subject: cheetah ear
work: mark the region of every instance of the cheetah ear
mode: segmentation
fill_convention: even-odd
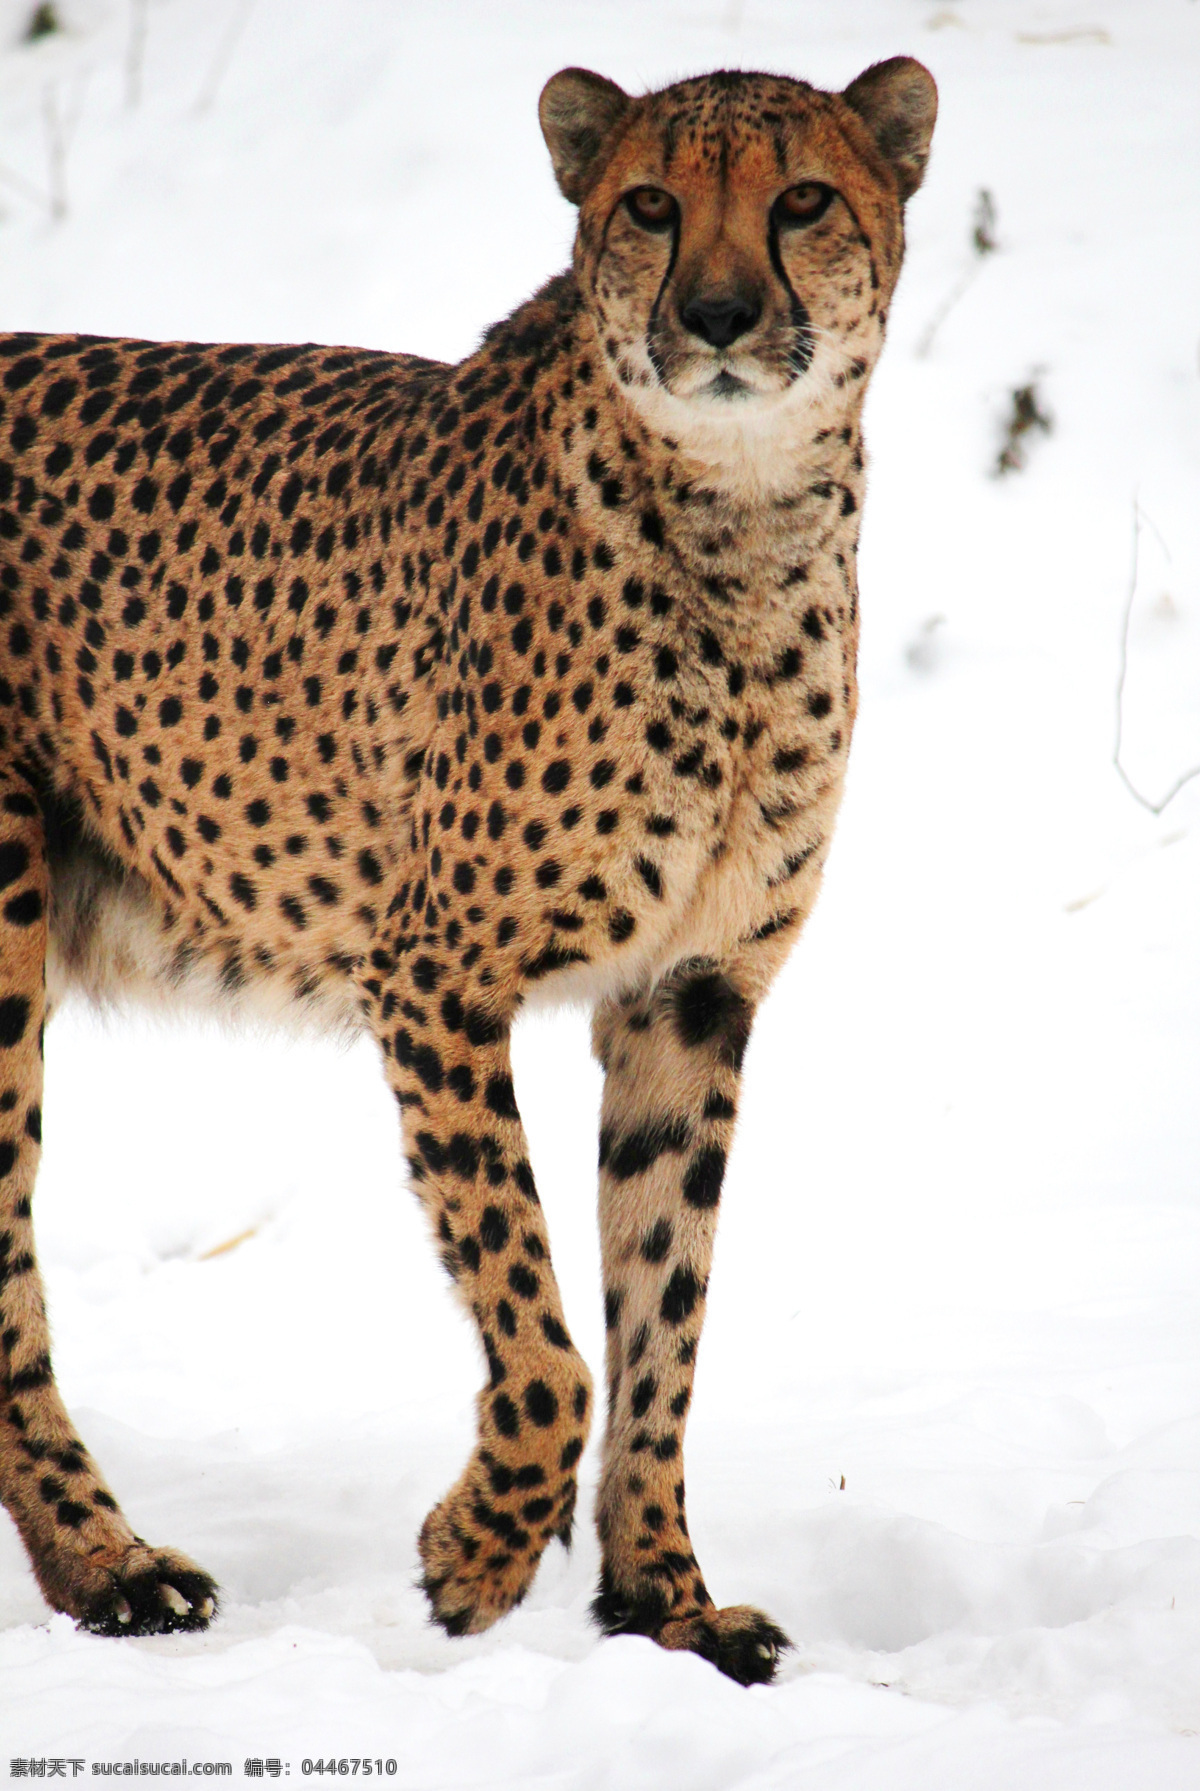
[[[580,68],[568,68],[553,76],[543,88],[539,102],[539,118],[559,187],[564,196],[575,205],[580,202],[590,182],[603,142],[631,104],[629,97],[618,85],[599,75]]]
[[[937,89],[932,76],[922,64],[912,58],[897,57],[872,65],[847,88],[842,97],[867,126],[897,177],[902,202],[906,200],[921,186],[937,114]]]

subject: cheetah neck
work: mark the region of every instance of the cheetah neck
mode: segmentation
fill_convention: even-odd
[[[785,393],[745,400],[680,400],[660,388],[631,397],[614,385],[615,406],[631,411],[660,458],[674,470],[678,481],[710,493],[733,514],[759,518],[786,504],[816,478],[844,476],[860,434],[861,387],[848,399],[839,394],[837,403],[825,386],[811,393],[792,389]]]
[[[728,622],[731,599],[742,623],[765,624],[773,613],[804,609],[807,587],[823,582],[823,566],[841,591],[851,582],[866,473],[860,428],[864,381],[840,388],[819,384],[816,395],[748,408],[729,403],[723,417],[712,404],[694,407],[660,392],[658,399],[632,398],[607,366],[601,345],[594,345],[605,375],[604,404],[597,406],[594,429],[573,434],[562,450],[564,481],[584,494],[600,493],[601,514],[609,504],[628,529],[631,512],[644,532],[651,517],[678,578]]]

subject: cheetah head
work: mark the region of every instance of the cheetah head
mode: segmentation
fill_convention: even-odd
[[[560,189],[580,212],[575,252],[576,275],[614,378],[650,426],[679,437],[767,431],[848,387],[862,386],[878,353],[903,250],[903,207],[923,178],[936,111],[936,87],[921,63],[901,57],[867,69],[843,94],[823,93],[802,82],[770,75],[722,72],[686,81],[637,99],[594,73],[570,68],[551,78],[540,98],[540,118]]]

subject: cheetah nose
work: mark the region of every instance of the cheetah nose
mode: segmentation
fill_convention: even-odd
[[[685,328],[713,347],[723,349],[755,326],[761,315],[761,305],[744,297],[692,299],[680,308],[680,316]]]

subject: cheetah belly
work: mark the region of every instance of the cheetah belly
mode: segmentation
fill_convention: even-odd
[[[361,1029],[361,1015],[348,982],[328,979],[302,998],[283,977],[232,978],[221,960],[182,941],[167,911],[141,876],[84,847],[51,864],[49,926],[46,966],[47,1000],[52,1011],[73,994],[101,1007],[131,1006],[213,1012],[224,1018],[266,1023],[294,1032],[354,1032]]]

